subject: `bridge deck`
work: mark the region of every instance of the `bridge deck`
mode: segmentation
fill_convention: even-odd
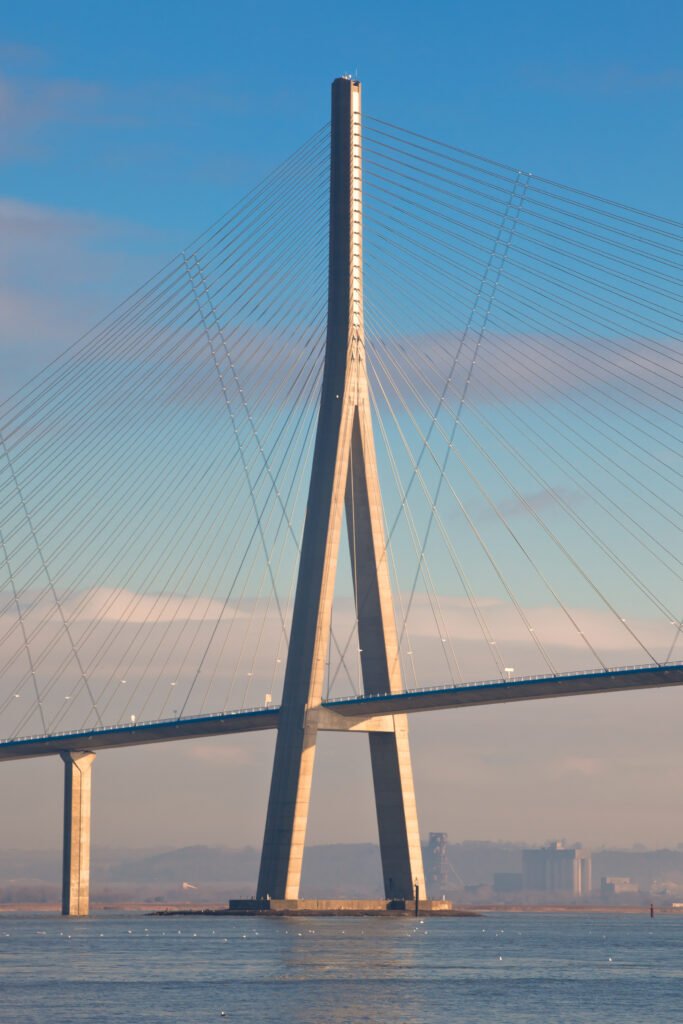
[[[410,690],[403,693],[374,695],[327,701],[326,706],[343,716],[356,716],[365,712],[376,715],[406,713],[531,700],[683,685],[683,664],[669,664],[665,666],[639,667],[541,677],[523,677],[509,680]]]
[[[355,718],[486,705],[540,699],[666,687],[683,685],[683,662],[664,666],[638,667],[544,677],[522,677],[510,680],[431,688],[326,701],[324,705],[342,716]],[[0,761],[48,755],[70,750],[96,750],[226,734],[267,730],[277,728],[279,707],[261,708],[145,723],[138,723],[0,741]]]

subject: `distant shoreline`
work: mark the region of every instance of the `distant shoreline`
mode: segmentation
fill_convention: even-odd
[[[649,906],[609,905],[530,905],[480,904],[454,907],[455,914],[445,915],[462,917],[498,913],[551,914],[620,914],[649,916]],[[226,909],[225,903],[196,904],[180,903],[132,902],[122,903],[91,903],[91,914],[103,913],[120,915],[133,913],[148,914],[176,914],[200,916],[204,913],[221,916]],[[59,915],[61,910],[61,903],[14,903],[0,905],[0,916],[7,917],[29,914]],[[683,916],[683,908],[655,907],[655,915]]]

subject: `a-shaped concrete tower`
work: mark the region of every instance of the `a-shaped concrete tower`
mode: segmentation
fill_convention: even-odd
[[[298,899],[318,729],[350,727],[320,706],[329,647],[332,607],[344,508],[351,555],[363,683],[366,694],[403,690],[388,564],[366,369],[363,306],[361,84],[342,77],[332,83],[329,278],[326,350],[320,407],[278,731],[258,887],[258,898]],[[386,898],[412,898],[417,883],[422,894],[425,890],[406,716],[398,715],[367,722],[361,728],[368,731]]]

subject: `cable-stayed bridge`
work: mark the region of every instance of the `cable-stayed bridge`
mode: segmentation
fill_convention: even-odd
[[[5,403],[0,412],[1,759],[60,754],[66,769],[64,911],[87,913],[91,765],[98,749],[233,732],[276,729],[277,739],[258,895],[297,898],[317,731],[368,731],[386,895],[405,898],[424,883],[405,714],[418,711],[681,684],[681,432],[683,225],[557,184],[360,113],[360,83],[340,78],[333,85],[332,120],[179,256]]]

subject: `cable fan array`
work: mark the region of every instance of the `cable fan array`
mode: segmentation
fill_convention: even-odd
[[[681,434],[683,226],[522,172],[369,117],[363,129],[365,344],[401,665],[406,688],[674,661],[681,658]],[[329,142],[326,126],[215,225],[0,408],[0,734],[10,737],[212,713],[279,699],[286,656],[323,366],[327,309]],[[352,568],[357,564],[352,528],[350,554],[341,557],[325,686],[328,697],[362,690]]]
[[[261,702],[279,677],[286,650],[325,340],[327,273],[328,134],[322,129],[225,217],[3,407],[0,428],[1,733],[13,736],[194,714]]]
[[[666,662],[681,656],[681,435],[683,226],[550,182],[369,117],[363,135],[366,346],[379,458],[384,470],[383,497],[404,677],[409,687]]]

